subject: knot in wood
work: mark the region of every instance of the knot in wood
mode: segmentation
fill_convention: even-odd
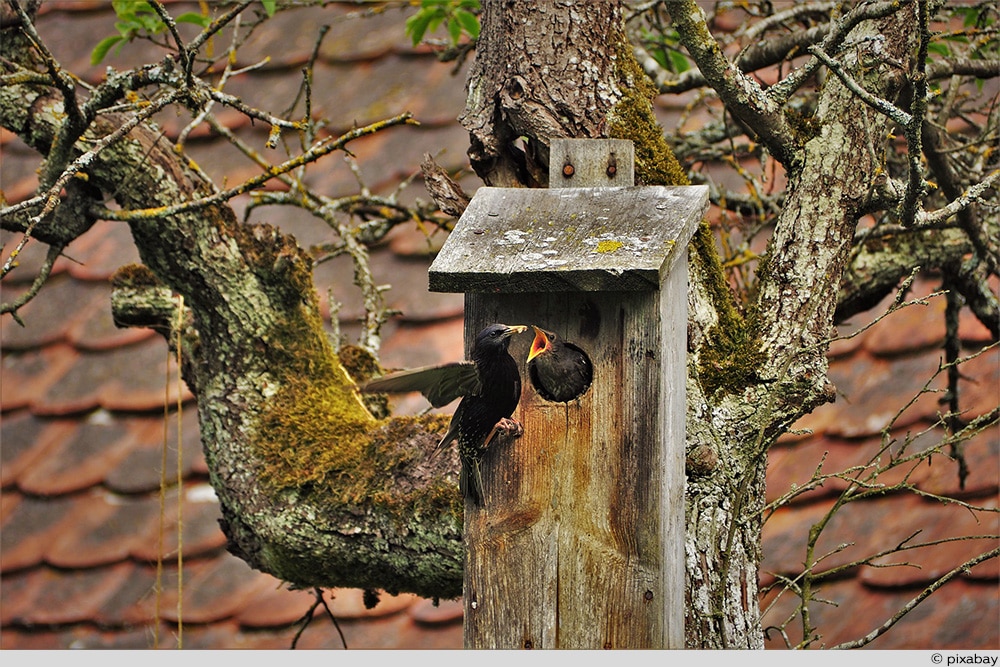
[[[514,76],[507,84],[505,87],[506,96],[511,100],[520,100],[525,94],[525,82],[520,76]]]

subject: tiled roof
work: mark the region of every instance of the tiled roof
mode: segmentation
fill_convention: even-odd
[[[69,247],[40,296],[21,311],[23,329],[8,316],[0,319],[2,350],[0,450],[0,648],[144,648],[153,646],[196,648],[288,648],[315,600],[311,591],[292,590],[227,553],[201,449],[194,401],[182,387],[183,412],[176,418],[177,378],[162,338],[145,330],[115,328],[110,316],[108,279],[117,267],[138,260],[126,226],[104,221]],[[316,69],[314,106],[331,119],[333,132],[409,110],[423,125],[395,130],[351,144],[370,187],[379,190],[415,172],[425,151],[453,170],[466,165],[467,134],[453,121],[464,105],[464,75],[408,44],[399,11],[352,19],[359,7],[346,3],[280,15],[241,56],[247,65],[271,54],[265,84],[233,80],[230,91],[264,107],[282,107],[297,94],[298,73],[314,44],[316,26],[330,24]],[[769,454],[768,499],[807,481],[821,461],[828,472],[865,464],[881,444],[880,431],[938,367],[943,337],[942,297],[895,313],[856,338],[834,344],[830,373],[840,396],[795,425],[812,433],[786,436]],[[388,298],[403,313],[386,327],[381,361],[388,367],[416,366],[452,359],[462,340],[462,295],[427,293],[428,242],[417,230],[399,230],[372,255],[373,270],[393,285]],[[851,567],[824,586],[820,595],[835,605],[814,604],[813,617],[828,644],[858,637],[878,626],[938,576],[988,546],[980,540],[930,546],[905,555],[920,567]],[[1000,535],[997,514],[981,515],[910,494],[890,493],[848,506],[831,525],[819,550],[854,543],[824,562],[825,567],[891,546],[920,528],[922,542],[957,535]],[[992,559],[951,581],[872,646],[878,648],[1000,648],[999,563]],[[383,595],[374,609],[366,609],[361,590],[328,591],[326,599],[350,648],[461,648],[461,602]],[[809,526],[822,517],[846,482],[834,477],[770,517],[764,533],[762,585],[798,571]],[[951,493],[973,505],[997,506],[999,430],[995,427],[964,446],[971,474],[959,491],[955,464],[941,456],[913,471],[909,480],[926,493]],[[51,45],[66,69],[100,77],[87,60],[94,37],[113,31],[108,2],[49,2],[39,22],[42,35],[60,35]],[[1000,393],[1000,358],[994,351],[963,366],[962,405],[976,415],[996,407]],[[344,304],[338,314],[343,333],[353,335],[361,308],[349,263],[337,260],[318,265],[314,278],[324,302],[331,296]],[[0,133],[3,192],[15,202],[34,191],[36,163],[19,139]],[[191,156],[213,177],[232,183],[252,172],[250,165],[219,151],[216,139],[205,133],[188,139]],[[323,227],[300,212],[285,208],[261,212],[307,246],[328,239]],[[941,408],[933,395],[924,395],[897,420],[892,435],[900,439],[926,431]],[[321,605],[296,645],[301,648],[340,648],[342,639]],[[355,178],[335,157],[315,172],[314,186],[331,195],[353,191]],[[4,300],[27,288],[44,251],[30,243],[17,269],[3,281]],[[963,313],[961,332],[968,353],[989,339],[985,328]],[[765,623],[778,623],[793,602],[786,595],[767,613]],[[221,114],[222,119],[259,138],[266,129],[251,127],[235,114]],[[160,495],[162,465],[171,481],[180,469],[185,483]],[[179,521],[184,597],[177,605]],[[400,412],[424,408],[420,398],[397,401]],[[179,119],[163,118],[162,125],[172,137],[183,127]],[[403,198],[427,198],[418,179]],[[915,288],[925,295],[938,285],[928,275]],[[156,599],[157,557],[162,554],[162,594]],[[781,645],[772,632],[768,646]]]

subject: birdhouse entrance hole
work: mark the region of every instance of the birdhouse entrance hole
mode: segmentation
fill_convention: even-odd
[[[590,388],[593,378],[593,365],[589,356],[582,348],[554,332],[534,326],[534,336],[527,359],[527,365],[529,380],[536,393],[543,399],[550,402],[565,403],[578,398]]]

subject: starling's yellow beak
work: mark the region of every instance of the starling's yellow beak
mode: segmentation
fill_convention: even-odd
[[[533,325],[532,326],[535,332],[535,336],[533,340],[529,354],[526,361],[529,362],[533,359],[547,350],[551,349],[551,340],[545,331]]]

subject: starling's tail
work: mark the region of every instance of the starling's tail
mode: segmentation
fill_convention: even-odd
[[[483,506],[483,485],[478,460],[473,459],[467,462],[463,460],[460,475],[460,489],[464,498],[470,498],[476,506]]]

